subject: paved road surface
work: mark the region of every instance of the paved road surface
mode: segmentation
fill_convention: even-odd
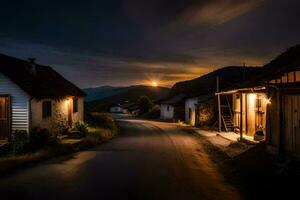
[[[69,156],[55,159],[41,164],[37,166],[20,171],[10,176],[0,180],[0,199],[98,199],[139,199],[143,200],[150,199],[181,199],[185,200],[192,199],[241,199],[237,190],[225,183],[224,179],[199,142],[199,138],[181,131],[175,124],[137,120],[124,120],[120,123],[122,128],[122,134],[113,140],[96,148]]]

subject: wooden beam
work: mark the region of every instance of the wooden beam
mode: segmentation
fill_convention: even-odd
[[[247,136],[248,132],[248,102],[247,98],[248,96],[246,92],[245,94],[245,133]]]
[[[240,93],[240,139],[244,138],[243,137],[243,93]]]
[[[221,132],[221,125],[222,121],[221,116],[221,104],[220,99],[220,95],[219,93],[217,94],[218,102],[218,131]],[[217,91],[218,93],[219,91],[219,76],[217,76],[216,81],[217,87]]]

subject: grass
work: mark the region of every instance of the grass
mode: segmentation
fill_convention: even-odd
[[[65,155],[73,153],[87,149],[100,144],[109,140],[110,140],[117,135],[118,131],[117,129],[111,130],[107,128],[88,127],[88,132],[86,136],[80,140],[80,142],[73,144],[62,144],[60,143],[50,146],[44,148],[35,152],[18,155],[10,154],[0,157],[0,176],[4,176],[17,169],[21,169],[22,168],[51,158],[57,156]]]

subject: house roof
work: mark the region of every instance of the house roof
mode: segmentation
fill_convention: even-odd
[[[177,95],[163,101],[161,101],[161,104],[173,105],[177,105],[181,103],[185,100],[185,96],[184,94],[180,94],[178,95]]]
[[[283,53],[271,61],[271,62],[264,66],[264,73],[261,78],[265,79],[266,80],[272,80],[272,79],[281,77],[283,73],[286,73],[300,68],[300,44],[287,49],[284,53]]]
[[[300,45],[296,45],[288,49],[283,53],[278,56],[269,63],[265,65],[262,67],[260,72],[256,74],[253,78],[236,84],[230,87],[222,89],[221,91],[226,91],[239,89],[246,88],[259,88],[265,86],[267,81],[270,81],[282,77],[282,75],[288,72],[298,70],[300,69]],[[299,85],[296,83],[292,84],[288,84],[291,85]]]
[[[39,99],[46,98],[52,98],[57,99],[62,98],[68,96],[85,96],[84,92],[72,83],[66,79],[50,67],[41,65],[35,64],[35,70],[31,71],[32,64],[28,61],[23,60],[16,58],[0,54],[0,72],[6,76],[32,97]]]

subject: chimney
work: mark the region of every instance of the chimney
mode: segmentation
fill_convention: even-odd
[[[29,64],[29,65],[28,69],[30,73],[35,74],[36,74],[36,65],[35,60],[37,59],[33,58],[28,58]]]

